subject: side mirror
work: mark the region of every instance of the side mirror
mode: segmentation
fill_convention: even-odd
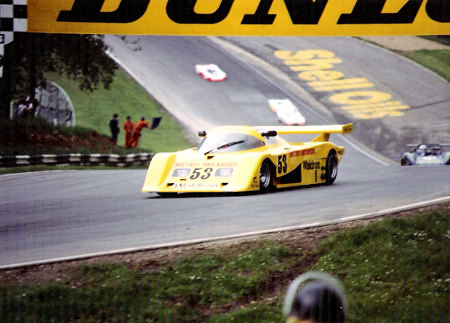
[[[277,131],[273,130],[271,130],[261,133],[261,136],[266,137],[274,137],[278,135]]]
[[[205,137],[206,135],[206,131],[202,130],[204,131],[198,131],[198,136],[201,137]]]

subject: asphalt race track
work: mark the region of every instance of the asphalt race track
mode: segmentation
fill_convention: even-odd
[[[340,220],[355,216],[365,216],[382,211],[424,202],[449,200],[450,192],[450,173],[447,166],[427,167],[401,167],[364,149],[353,136],[332,135],[330,140],[347,148],[340,166],[338,178],[333,186],[319,186],[281,191],[266,195],[184,196],[168,199],[152,194],[140,193],[146,170],[82,171],[62,171],[16,174],[0,176],[1,191],[0,196],[0,267],[74,257],[205,240],[287,228],[293,228]],[[128,38],[125,42],[113,36],[109,40],[113,46],[113,53],[165,107],[184,122],[188,130],[208,129],[218,124],[256,124],[263,125],[278,124],[276,117],[268,108],[267,100],[271,98],[289,98],[298,106],[310,124],[324,124],[333,122],[332,116],[321,109],[310,104],[308,97],[288,90],[269,74],[261,71],[241,57],[226,51],[208,38],[186,37],[144,37]],[[209,83],[197,76],[193,70],[195,63],[219,63],[230,77],[223,83]]]

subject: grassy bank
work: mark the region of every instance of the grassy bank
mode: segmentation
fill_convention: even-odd
[[[398,53],[412,60],[428,69],[432,70],[443,78],[448,82],[450,82],[450,50],[420,50],[416,51],[395,51]]]
[[[405,57],[430,70],[441,76],[443,78],[448,82],[450,82],[450,50],[446,49],[435,49],[431,50],[427,49],[419,50],[401,50],[391,49],[389,46],[387,49]],[[446,36],[421,36],[421,38],[427,39],[443,45],[450,46],[450,37]],[[357,37],[376,46],[386,48],[383,44],[375,41],[373,39],[361,38]],[[399,38],[401,39],[401,35]]]
[[[449,303],[450,263],[450,213],[448,209],[407,219],[394,219],[351,231],[343,232],[334,236],[319,247],[319,253],[324,254],[314,267],[318,270],[332,272],[341,278],[347,290],[350,306],[349,316],[361,323],[368,320],[375,322],[448,322],[449,318],[448,307]]]
[[[34,155],[38,154],[81,153],[113,153],[124,154],[140,152],[147,152],[174,151],[184,149],[192,145],[189,141],[181,125],[153,98],[123,71],[119,69],[109,91],[102,88],[90,93],[85,93],[80,91],[77,83],[57,74],[47,74],[48,79],[60,85],[67,93],[71,99],[74,107],[76,127],[55,126],[42,119],[29,119],[17,118],[13,120],[0,120],[0,127],[2,131],[0,137],[0,155],[16,155],[21,154]],[[117,146],[110,142],[109,122],[114,112],[119,114],[121,127],[127,115],[131,116],[136,123],[142,115],[149,119],[156,116],[163,118],[158,129],[152,130],[144,129],[137,149],[131,150],[124,148],[124,134],[122,129],[119,137]]]
[[[126,154],[131,152],[123,147],[114,145],[107,135],[102,135],[90,129],[79,126],[72,127],[56,126],[40,118],[18,118],[13,120],[0,120],[0,128],[2,131],[0,138],[0,155],[4,156],[13,155],[27,155],[49,154],[86,153],[109,153]]]
[[[139,148],[149,151],[155,152],[168,151],[174,151],[190,147],[191,145],[187,139],[183,129],[177,121],[152,97],[136,82],[126,73],[120,69],[117,72],[110,89],[106,90],[100,87],[93,93],[85,93],[80,91],[77,83],[57,74],[48,74],[46,78],[60,85],[68,94],[71,99],[74,106],[76,124],[82,127],[92,129],[101,134],[110,135],[108,123],[114,113],[119,113],[120,127],[125,120],[126,116],[130,115],[135,124],[142,115],[149,119],[153,117],[162,117],[162,121],[160,125],[157,129],[150,131],[146,129],[142,132],[142,136],[140,140]],[[122,129],[118,141],[119,146],[124,146],[124,135]]]
[[[314,229],[310,232],[295,232],[274,238],[269,236],[255,241],[233,242],[188,248],[157,250],[144,253],[71,263],[0,271],[0,321],[109,321],[152,322],[158,321],[201,322],[282,322],[281,309],[286,286],[299,274],[311,270],[323,270],[340,278],[347,292],[349,322],[448,322],[448,296],[450,259],[449,254],[450,204],[432,211],[408,212],[408,216],[385,220],[355,229],[342,229],[331,235],[333,227]]]

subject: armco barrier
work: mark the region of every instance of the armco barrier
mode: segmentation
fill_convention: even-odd
[[[97,165],[108,166],[123,167],[130,166],[145,165],[149,163],[153,157],[153,153],[142,153],[122,155],[114,154],[83,154],[73,153],[71,154],[62,154],[58,155],[54,154],[30,155],[0,156],[0,167],[14,167],[21,166],[44,165],[69,165],[92,166],[99,166]]]

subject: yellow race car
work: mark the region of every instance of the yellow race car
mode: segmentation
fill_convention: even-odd
[[[155,192],[161,195],[172,195],[177,193],[200,192],[243,192],[256,191],[267,192],[280,188],[317,184],[332,184],[336,179],[338,168],[338,164],[344,152],[344,147],[329,142],[330,133],[337,133],[346,134],[352,132],[353,124],[342,125],[308,126],[263,126],[259,127],[243,126],[223,126],[215,128],[207,134],[203,131],[198,134],[204,138],[198,147],[173,153],[158,153],[152,159],[148,169],[142,191],[147,192]],[[312,141],[291,143],[279,136],[281,134],[319,134]]]

